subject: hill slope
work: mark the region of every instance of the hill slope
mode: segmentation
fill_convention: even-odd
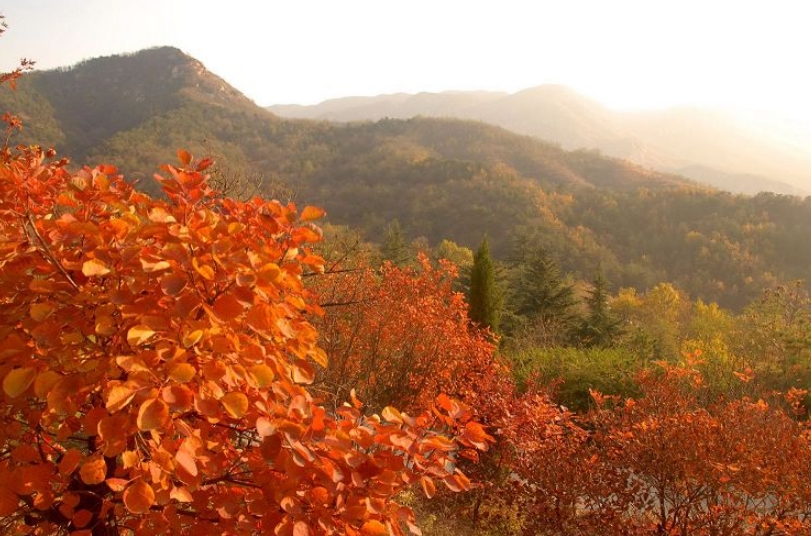
[[[730,116],[698,109],[680,108],[656,112],[621,113],[613,111],[562,86],[545,85],[514,93],[458,92],[385,95],[365,98],[356,97],[330,100],[314,106],[271,106],[267,109],[285,117],[302,117],[339,121],[377,120],[384,117],[405,118],[417,116],[454,117],[481,120],[521,133],[556,142],[566,149],[595,148],[611,156],[632,161],[668,173],[678,173],[713,186],[737,193],[756,193],[760,191],[794,194],[811,193],[811,147],[797,147],[774,140],[762,133],[742,127]],[[747,179],[736,183],[729,178],[746,175]]]

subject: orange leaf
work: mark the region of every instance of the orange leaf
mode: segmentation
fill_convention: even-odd
[[[170,368],[169,378],[179,383],[187,383],[195,376],[196,372],[195,367],[188,363],[178,363],[172,365]]]
[[[118,478],[108,478],[105,482],[110,489],[114,492],[120,492],[124,490],[129,483],[129,481],[124,479]]]
[[[420,482],[424,492],[427,498],[433,498],[436,492],[436,488],[435,484],[431,478],[427,476],[422,476]]]
[[[69,449],[62,457],[58,466],[59,471],[62,476],[67,476],[73,472],[78,465],[83,455],[78,449]]]
[[[103,457],[99,456],[95,456],[85,460],[85,462],[81,465],[79,473],[81,480],[86,484],[91,485],[95,485],[105,481],[107,469],[106,463]]]
[[[146,513],[150,508],[154,502],[155,498],[155,493],[151,486],[140,479],[125,490],[123,494],[123,500],[126,507],[131,513],[138,514]]]
[[[89,524],[93,520],[93,515],[90,511],[85,509],[81,509],[76,512],[73,516],[71,522],[78,528],[82,528]],[[71,533],[76,535],[76,532]]]
[[[368,520],[361,528],[361,534],[364,536],[388,536],[389,533],[388,530],[384,524],[377,520]]]
[[[178,149],[177,154],[178,158],[183,165],[187,166],[191,163],[192,157],[190,153],[183,149]]]
[[[53,304],[45,303],[35,303],[30,305],[30,316],[36,321],[40,322],[46,319],[50,315],[54,308]]]
[[[310,206],[306,206],[301,213],[300,220],[304,222],[315,220],[321,218],[326,214],[324,210],[318,207]]]
[[[118,383],[110,382],[107,389],[103,393],[106,409],[111,413],[115,413],[127,406],[135,395],[137,391],[135,387],[127,383]]]
[[[37,397],[41,398],[45,398],[52,388],[62,377],[59,373],[51,370],[47,370],[38,375],[34,383],[34,391]]]
[[[30,367],[11,369],[4,379],[3,384],[3,390],[10,398],[16,398],[25,392],[35,380],[37,373],[35,369]]]
[[[104,262],[98,259],[91,259],[84,262],[82,266],[82,272],[85,276],[89,277],[98,276],[103,276],[109,274],[111,270]]]
[[[234,418],[241,418],[248,411],[249,401],[245,394],[238,392],[229,392],[220,400],[229,415]]]
[[[142,403],[139,410],[137,418],[137,425],[140,430],[150,430],[162,427],[169,420],[169,408],[166,403],[159,399],[153,398]]]

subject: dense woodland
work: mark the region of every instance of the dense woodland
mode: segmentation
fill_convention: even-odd
[[[0,154],[0,379],[0,532],[12,534],[259,534],[440,535],[801,535],[811,533],[811,440],[807,414],[811,376],[811,299],[802,280],[811,266],[809,199],[778,195],[734,196],[586,151],[570,151],[480,123],[429,118],[343,125],[283,120],[267,114],[175,49],[158,49],[127,57],[93,60],[63,71],[25,75],[0,100],[4,107],[17,106],[22,121],[6,116],[10,140]],[[120,110],[113,125],[93,115],[94,110]],[[162,159],[169,161],[154,180],[150,170]],[[73,102],[83,92],[100,107]],[[30,143],[61,145],[60,154]]]

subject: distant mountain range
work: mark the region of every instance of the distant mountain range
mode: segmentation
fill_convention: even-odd
[[[287,105],[269,106],[269,110],[283,117],[318,119],[334,121],[374,121],[385,117],[406,118],[419,116],[464,118],[482,121],[559,144],[565,149],[597,149],[609,156],[628,160],[667,173],[675,173],[727,191],[753,194],[760,191],[804,195],[811,192],[811,139],[805,148],[776,140],[765,132],[747,128],[730,115],[693,108],[678,108],[649,112],[615,112],[560,85],[545,85],[510,94],[498,92],[455,92],[381,95],[374,97],[352,97],[329,100],[313,106]]]
[[[599,265],[614,285],[646,289],[660,281],[672,281],[695,296],[741,307],[769,285],[811,276],[811,198],[766,194],[754,196],[734,195],[703,186],[676,174],[658,172],[629,160],[608,157],[608,148],[597,150],[599,140],[613,140],[615,151],[652,156],[695,177],[725,178],[739,186],[743,180],[762,186],[762,178],[678,159],[625,134],[632,127],[617,122],[616,115],[562,87],[545,87],[513,95],[482,93],[400,96],[380,100],[354,99],[328,104],[337,115],[343,108],[378,107],[387,120],[346,122],[282,118],[257,105],[179,49],[163,47],[128,55],[88,60],[72,67],[26,74],[14,92],[0,87],[0,112],[11,111],[21,116],[26,126],[13,142],[52,146],[78,164],[113,163],[145,192],[161,195],[152,176],[160,164],[176,161],[177,148],[216,158],[215,177],[227,185],[254,187],[260,194],[325,207],[330,223],[360,228],[370,241],[381,241],[386,225],[396,218],[407,235],[433,247],[446,238],[466,247],[475,247],[487,232],[494,255],[503,259],[518,249],[542,247],[559,260],[564,270],[587,280]],[[561,132],[555,144],[487,123],[494,117],[510,118],[511,124]],[[487,110],[490,116],[471,119],[425,117],[424,104],[429,103],[435,115],[459,115],[455,109]],[[674,131],[658,137],[690,151],[694,140],[679,140]],[[423,109],[421,118],[397,119],[392,107],[407,111],[409,116]],[[633,128],[642,131],[654,123],[639,119]],[[523,114],[515,102],[523,100],[529,106]],[[764,154],[753,149],[746,159]],[[682,134],[689,137],[692,130],[683,126]]]

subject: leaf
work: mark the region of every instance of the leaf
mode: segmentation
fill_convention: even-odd
[[[52,312],[54,308],[53,304],[47,303],[35,303],[30,305],[30,315],[36,322],[41,322],[48,318]]]
[[[178,149],[177,154],[178,158],[183,165],[187,166],[191,163],[192,157],[190,153],[183,149]]]
[[[34,391],[37,397],[41,398],[45,398],[52,388],[62,377],[59,373],[51,370],[47,370],[37,375],[34,385]]]
[[[31,385],[37,376],[36,369],[29,367],[25,367],[11,370],[4,379],[3,384],[3,390],[10,398],[16,398],[25,392]]]
[[[170,366],[169,378],[179,383],[187,383],[193,379],[197,372],[194,366],[188,363],[177,363]]]
[[[164,276],[161,280],[160,286],[164,294],[174,297],[180,294],[187,284],[187,279],[183,276],[172,273]]]
[[[132,384],[126,383],[116,383],[110,382],[103,395],[106,409],[111,413],[115,413],[127,406],[138,391]]]
[[[183,337],[182,342],[184,348],[189,348],[193,346],[199,342],[204,336],[204,331],[199,329],[191,332],[187,334]]]
[[[167,404],[160,399],[152,398],[142,403],[139,410],[136,422],[139,429],[146,431],[160,428],[169,420],[169,408]]]
[[[85,460],[85,462],[80,466],[79,475],[82,481],[83,482],[88,485],[95,485],[104,482],[106,478],[107,467],[104,458],[100,456],[95,456]]]
[[[123,491],[129,483],[129,481],[124,479],[118,478],[109,478],[104,481],[112,491],[117,493]]]
[[[436,485],[430,477],[426,476],[422,476],[420,482],[421,485],[426,497],[430,499],[433,498],[436,492]]]
[[[192,261],[193,266],[196,272],[201,275],[205,279],[211,281],[215,279],[215,272],[213,268],[209,265],[198,262],[198,260],[195,256]]]
[[[298,521],[294,523],[293,532],[293,536],[310,536],[311,534],[310,527],[306,522],[302,521]]]
[[[0,488],[0,518],[8,517],[15,513],[19,505],[19,497],[14,493],[8,489]]]
[[[123,494],[123,499],[125,507],[133,514],[142,514],[148,512],[155,499],[155,493],[151,486],[141,479],[139,479],[125,490]]]
[[[384,524],[377,520],[370,520],[365,522],[361,528],[361,534],[364,536],[388,536],[389,533],[388,530]]]
[[[62,457],[58,465],[58,469],[61,476],[65,477],[71,474],[79,464],[83,456],[81,452],[77,449],[69,449]]]
[[[324,210],[318,207],[310,206],[306,206],[301,213],[300,218],[301,221],[306,222],[311,221],[322,218],[326,214]]]
[[[249,370],[249,376],[258,388],[264,388],[270,385],[274,378],[273,370],[268,365],[262,364],[252,366]]]
[[[84,262],[82,266],[82,272],[85,276],[89,277],[98,276],[98,277],[106,275],[111,272],[110,268],[102,261],[98,259],[91,259]]]
[[[241,418],[247,411],[249,404],[248,398],[242,392],[230,392],[221,398],[221,402],[228,414],[234,418]]]
[[[155,331],[144,325],[136,325],[129,329],[127,335],[127,341],[132,346],[138,346],[142,344],[152,337],[155,333]]]
[[[390,422],[402,424],[403,421],[399,411],[391,406],[388,406],[383,409],[382,414],[383,418]]]

